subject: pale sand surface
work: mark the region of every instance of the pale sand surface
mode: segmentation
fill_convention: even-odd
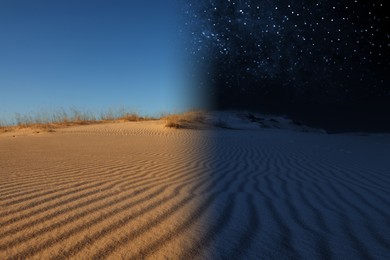
[[[175,259],[205,258],[216,259],[386,259],[390,252],[390,136],[327,135],[318,133],[303,133],[284,130],[178,130],[165,128],[161,122],[150,121],[70,127],[51,133],[25,131],[0,134],[0,259],[14,258],[59,259],[63,258],[86,259],[94,258]]]

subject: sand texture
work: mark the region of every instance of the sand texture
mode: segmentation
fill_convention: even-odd
[[[274,129],[250,130],[233,130],[221,129],[205,130],[167,129],[159,121],[147,121],[70,127],[49,133],[25,131],[0,134],[0,259],[146,259],[388,259],[390,251],[390,139],[388,135],[359,136],[355,135],[329,135],[322,133],[306,133]]]

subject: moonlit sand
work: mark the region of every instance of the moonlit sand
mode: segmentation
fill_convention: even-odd
[[[339,134],[331,135],[312,129],[290,124],[282,118],[275,119],[255,117],[250,121],[227,114],[209,117],[209,122],[218,121],[219,128],[199,129],[169,129],[161,121],[132,122],[68,127],[51,132],[23,131],[0,134],[0,259],[100,258],[122,259],[192,259],[387,259],[390,253],[390,135]]]

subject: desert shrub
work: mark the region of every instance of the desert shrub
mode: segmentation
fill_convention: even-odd
[[[48,130],[66,126],[78,125],[95,124],[99,123],[125,121],[137,121],[154,120],[157,118],[148,117],[144,117],[134,112],[127,111],[123,108],[117,110],[111,109],[99,114],[94,113],[87,111],[83,111],[75,108],[71,108],[67,110],[61,109],[53,111],[43,111],[27,114],[23,114],[15,113],[13,119],[7,124],[2,121],[0,124],[0,131],[3,132],[19,128],[30,128]]]
[[[177,128],[194,128],[197,126],[195,125],[203,124],[205,120],[205,113],[202,111],[190,111],[192,112],[188,112],[180,114],[172,114],[164,116],[161,118],[165,121],[165,125],[166,127]]]
[[[118,119],[121,119],[125,121],[141,121],[145,120],[145,118],[140,116],[136,113],[132,112],[134,113],[128,113],[124,114],[124,115]]]

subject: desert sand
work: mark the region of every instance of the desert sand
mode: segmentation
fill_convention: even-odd
[[[370,135],[366,136],[349,134],[329,135],[322,133],[274,129],[219,129],[199,130],[166,128],[161,121],[148,121],[79,126],[58,129],[54,132],[39,132],[28,130],[0,134],[0,259],[98,259],[193,259],[389,259],[390,248],[390,135]]]

